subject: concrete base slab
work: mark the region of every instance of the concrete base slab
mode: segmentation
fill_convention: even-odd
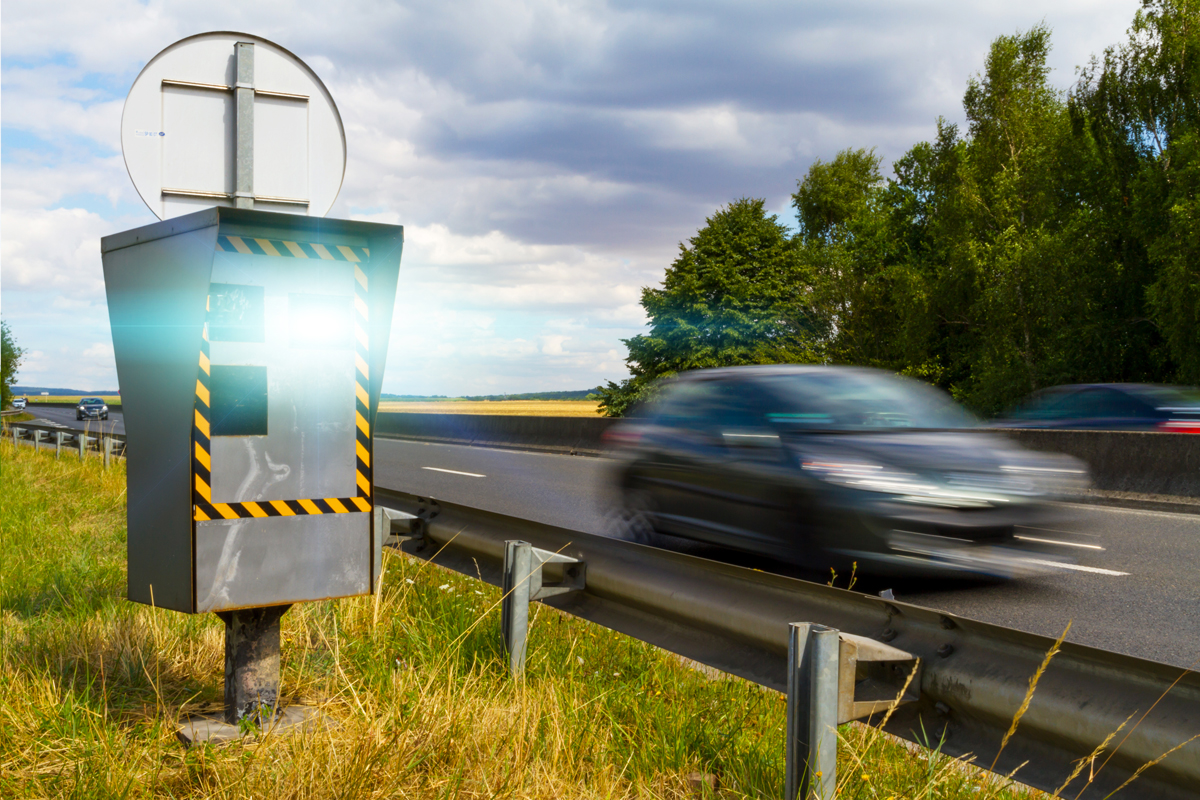
[[[176,734],[181,743],[186,747],[204,743],[221,744],[245,738],[256,739],[264,736],[308,730],[317,727],[329,727],[335,723],[318,708],[310,706],[288,706],[280,711],[272,724],[262,731],[255,730],[245,733],[237,726],[226,723],[222,713],[196,715],[186,719]]]

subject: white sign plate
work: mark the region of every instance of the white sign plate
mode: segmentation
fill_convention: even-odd
[[[234,206],[237,144],[236,82],[238,43],[253,43],[253,208],[321,217],[328,213],[340,190],[346,164],[346,144],[342,121],[332,97],[318,76],[294,54],[263,38],[238,32],[211,32],[185,38],[165,48],[146,65],[133,84],[124,107],[121,130],[122,148],[129,174],[143,200],[161,220],[213,206]]]

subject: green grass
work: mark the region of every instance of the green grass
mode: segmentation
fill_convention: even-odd
[[[499,591],[478,581],[405,557],[388,554],[381,596],[296,605],[283,619],[283,678],[286,701],[320,704],[337,725],[304,733],[184,750],[173,736],[180,715],[217,708],[222,696],[223,627],[213,615],[187,616],[124,601],[124,465],[101,469],[99,458],[53,460],[52,455],[0,441],[0,531],[0,797],[340,797],[691,797],[690,772],[717,776],[721,797],[777,797],[782,790],[784,698],[740,679],[710,679],[666,652],[542,606],[533,605],[527,676],[522,682],[509,679],[499,647]],[[937,753],[915,754],[870,727],[843,726],[839,762],[843,798],[976,798],[1037,796]]]

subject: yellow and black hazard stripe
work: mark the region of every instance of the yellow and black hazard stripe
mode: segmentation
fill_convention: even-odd
[[[367,512],[373,509],[369,396],[369,347],[368,276],[360,266],[369,255],[367,248],[341,246],[328,247],[318,244],[258,239],[221,235],[216,248],[226,251],[303,258],[318,258],[351,262],[354,270],[355,354],[356,496],[348,498],[322,498],[234,503],[214,503],[211,496],[210,383],[210,348],[207,319],[203,328],[196,391],[193,434],[193,508],[195,521],[282,516]]]
[[[372,484],[370,416],[369,407],[369,376],[368,277],[356,263],[354,268],[355,308],[356,449],[356,479],[358,496],[370,499]]]
[[[369,499],[361,497],[352,498],[325,498],[279,501],[266,501],[235,503],[212,503],[198,498],[195,503],[195,519],[199,521],[228,519],[274,517],[363,512],[370,512],[372,507]]]
[[[195,396],[192,457],[194,518],[199,520],[198,503],[211,503],[211,482],[210,405],[210,375],[211,371],[208,326],[207,320],[203,329]]]
[[[365,262],[369,257],[369,249],[363,247],[279,240],[228,235],[218,235],[216,249],[223,252],[307,259],[318,259],[350,262],[356,264]]]

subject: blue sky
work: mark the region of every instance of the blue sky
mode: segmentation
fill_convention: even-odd
[[[118,131],[124,97],[141,67],[161,49],[182,37],[209,30],[246,31],[274,41],[302,57],[329,86],[345,123],[349,153],[346,178],[331,215],[404,224],[406,244],[384,390],[404,394],[468,394],[577,389],[626,376],[622,339],[644,330],[639,289],[658,282],[680,246],[718,206],[742,196],[764,197],[783,220],[790,221],[789,195],[814,158],[829,159],[844,147],[876,147],[887,163],[933,133],[937,116],[962,121],[961,97],[970,76],[981,69],[991,39],[1045,22],[1053,31],[1052,80],[1065,91],[1090,56],[1123,39],[1137,0],[1082,2],[602,2],[258,2],[6,2],[0,38],[0,136],[0,310],[29,354],[17,381],[26,385],[113,388],[116,382],[99,255],[100,236],[155,221],[126,176]]]

